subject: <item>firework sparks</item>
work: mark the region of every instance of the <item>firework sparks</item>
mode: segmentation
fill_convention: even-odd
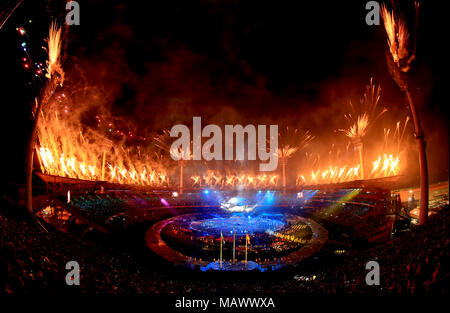
[[[37,133],[40,144],[36,148],[42,172],[47,174],[87,180],[103,180],[115,183],[160,186],[168,184],[168,176],[159,159],[154,157],[155,153],[141,153],[140,148],[128,149],[121,145],[114,145],[113,141],[92,130],[84,129],[80,123],[78,114],[63,114],[66,104],[62,105],[54,98],[39,112],[41,116]]]
[[[209,170],[206,174],[202,176],[196,175],[191,176],[192,185],[197,187],[202,186],[202,181],[204,181],[206,186],[216,188],[273,188],[277,187],[278,183],[278,175],[273,174],[273,175],[262,174],[258,175],[246,174],[230,174],[222,175],[217,171],[213,171]]]
[[[297,129],[292,130],[287,126],[285,130],[280,136],[281,138],[280,147],[277,152],[282,166],[282,186],[285,191],[287,182],[286,181],[286,170],[287,160],[291,158],[296,152],[305,148],[312,141],[314,137],[307,130],[301,137]]]
[[[165,168],[162,164],[163,152],[180,157],[180,191],[183,185],[183,159],[192,159],[192,151],[172,150],[170,132],[166,130],[154,138],[154,143],[161,153],[141,153],[140,148],[130,150],[122,146],[115,147],[110,140],[95,131],[87,131],[80,125],[79,116],[72,116],[70,106],[66,103],[61,104],[56,99],[48,100],[40,113],[42,119],[38,129],[39,145],[37,149],[42,171],[49,174],[88,180],[104,180],[117,183],[159,186],[168,185],[168,176]],[[278,186],[279,175],[241,173],[235,169],[234,173],[222,174],[218,171],[208,170],[205,175],[191,175],[192,186],[205,186],[220,188],[273,188]],[[381,88],[374,86],[371,79],[359,107],[362,113],[352,113],[345,116],[351,125],[347,130],[340,130],[355,143],[361,141],[371,125],[387,110],[378,108]],[[303,184],[336,183],[358,179],[362,170],[362,164],[355,166],[329,166],[325,168],[311,171],[310,175],[299,175],[297,182]],[[285,167],[288,159],[292,158],[296,153],[307,147],[314,137],[307,131],[300,135],[297,129],[290,129],[286,126],[286,131],[281,138],[280,148],[277,152],[283,166],[282,187],[286,187]],[[64,78],[64,73],[60,63],[62,42],[61,29],[53,22],[49,30],[47,72],[46,77],[61,84]],[[374,161],[371,177],[387,176],[398,172],[399,158],[391,155],[382,155]],[[145,158],[141,155],[154,155],[158,158]],[[100,125],[102,119],[96,117]],[[112,127],[111,123],[107,126]]]
[[[49,31],[49,36],[47,42],[48,48],[44,50],[46,50],[48,54],[48,59],[46,62],[47,66],[46,70],[47,72],[45,76],[50,79],[53,76],[57,74],[58,75],[59,83],[62,84],[64,80],[64,73],[62,67],[60,63],[61,52],[62,42],[62,36],[61,38],[62,31],[61,27],[58,26],[56,22],[52,22]]]
[[[369,119],[368,115],[365,113],[363,114],[358,116],[356,120],[353,118],[351,114],[344,116],[353,124],[347,129],[338,129],[341,131],[349,138],[353,141],[360,141],[366,134],[369,124]]]
[[[308,185],[327,184],[348,182],[356,180],[360,178],[360,165],[352,166],[345,165],[341,166],[331,165],[322,169],[312,170],[309,175],[307,174],[298,174],[296,184],[299,185]],[[398,175],[400,170],[400,158],[391,154],[379,155],[376,160],[372,162],[372,170],[368,178],[380,178]]]
[[[394,63],[401,68],[402,71],[406,72],[410,69],[409,65],[415,56],[411,52],[409,49],[409,36],[408,29],[406,23],[402,18],[394,16],[394,12],[390,12],[384,4],[381,9],[381,13],[385,28],[388,39],[389,50],[392,56]]]
[[[351,102],[350,103],[351,113],[344,115],[350,126],[346,129],[338,129],[354,142],[359,143],[367,133],[369,129],[387,110],[386,108],[379,109],[379,102],[381,95],[381,87],[373,84],[373,80],[372,78],[366,88],[363,98],[360,100],[360,104],[356,109]]]
[[[369,129],[387,110],[386,108],[382,108],[379,112],[379,103],[381,92],[381,87],[373,85],[373,80],[372,77],[368,85],[366,86],[366,90],[363,97],[360,101],[360,105],[358,108],[361,113],[357,113],[351,101],[350,104],[353,114],[351,113],[344,116],[349,122],[351,126],[347,129],[337,129],[344,133],[352,142],[358,151],[360,162],[360,170],[361,178],[364,179],[363,147],[362,139],[367,133]]]
[[[399,171],[399,158],[398,156],[394,157],[391,153],[390,155],[384,154],[383,156],[379,156],[372,164],[373,164],[372,172],[370,173],[369,177],[374,178],[390,176],[397,175]]]
[[[278,156],[280,160],[285,161],[293,156],[297,152],[302,150],[308,146],[310,142],[315,138],[311,135],[310,131],[305,131],[302,135],[298,129],[294,129],[287,127],[282,131],[280,132],[279,137],[279,144],[280,148],[278,150]]]
[[[298,147],[294,147],[287,145],[284,146],[278,149],[278,156],[280,160],[286,160],[290,158],[297,152],[299,148]]]

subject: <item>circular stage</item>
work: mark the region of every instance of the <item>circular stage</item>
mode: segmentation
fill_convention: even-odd
[[[225,235],[232,234],[234,233],[239,236],[247,234],[261,233],[268,231],[276,231],[285,225],[282,221],[264,216],[258,216],[253,218],[250,216],[242,216],[238,215],[236,216],[230,216],[209,218],[191,222],[190,227],[193,230],[207,234],[214,235],[220,235],[221,231]]]
[[[153,225],[146,233],[146,242],[148,247],[163,258],[175,264],[207,271],[211,270],[234,271],[256,270],[261,272],[277,269],[300,262],[319,251],[327,241],[328,237],[327,231],[314,221],[293,214],[278,214],[264,213],[256,215],[196,213],[182,215],[167,219]]]

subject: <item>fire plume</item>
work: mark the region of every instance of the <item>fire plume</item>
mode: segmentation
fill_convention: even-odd
[[[41,112],[41,117],[38,129],[39,144],[36,148],[42,172],[47,174],[87,180],[102,180],[114,183],[160,186],[168,185],[168,176],[162,165],[149,157],[143,157],[133,149],[127,149],[121,145],[114,146],[110,140],[90,131],[83,131],[79,122],[64,119],[58,112],[56,102],[51,102],[46,110]]]
[[[299,185],[308,185],[327,184],[348,182],[360,179],[360,165],[352,166],[338,166],[330,165],[330,166],[317,170],[313,170],[308,174],[298,174],[296,184]],[[367,178],[371,179],[398,175],[400,170],[400,160],[399,156],[394,156],[391,154],[384,154],[379,156],[376,160],[372,162],[372,170]]]
[[[414,52],[411,56],[411,52],[409,48],[409,35],[407,25],[405,21],[400,17],[395,17],[393,11],[392,13],[383,5],[381,9],[381,14],[384,24],[386,32],[388,38],[388,42],[389,50],[394,62],[398,65],[402,63],[401,67],[402,71],[407,72],[409,69],[409,64],[414,58]]]
[[[58,73],[61,85],[64,80],[64,73],[60,63],[62,43],[62,39],[61,35],[62,29],[58,26],[56,22],[52,22],[52,23],[49,29],[49,36],[47,42],[48,48],[44,50],[46,50],[48,54],[48,59],[46,62],[47,67],[45,72],[47,72],[45,76],[49,79],[56,74]]]
[[[272,188],[277,187],[279,178],[278,175],[272,174],[273,175],[265,174],[254,175],[248,174],[228,174],[222,175],[216,171],[209,170],[206,174],[202,176],[198,175],[191,176],[193,186],[198,187],[205,186],[217,188],[235,188],[239,187],[250,188]]]

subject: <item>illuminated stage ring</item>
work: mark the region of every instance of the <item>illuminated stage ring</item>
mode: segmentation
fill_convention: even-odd
[[[246,234],[260,233],[267,231],[275,232],[286,224],[278,220],[264,217],[253,217],[239,216],[223,217],[215,217],[202,220],[194,221],[190,223],[190,228],[199,232],[206,232],[217,237],[219,236],[222,230],[224,235],[232,235],[234,230],[236,236],[242,236]]]
[[[146,241],[147,247],[163,258],[175,264],[183,266],[192,269],[199,268],[204,271],[209,270],[239,271],[250,270],[258,270],[262,272],[269,270],[277,270],[284,267],[295,264],[315,254],[322,249],[328,239],[328,231],[314,221],[299,216],[295,216],[296,219],[309,226],[312,232],[311,239],[303,246],[287,255],[277,258],[276,261],[260,262],[249,261],[247,265],[240,261],[233,264],[230,262],[222,262],[222,268],[218,261],[213,262],[209,261],[194,259],[179,252],[168,246],[166,242],[161,237],[161,232],[165,227],[178,220],[195,217],[198,214],[187,214],[170,218],[157,223],[150,228],[146,233]]]

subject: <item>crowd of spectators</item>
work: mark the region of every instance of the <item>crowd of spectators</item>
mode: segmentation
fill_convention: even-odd
[[[134,191],[130,192],[123,190],[103,193],[96,192],[72,193],[70,201],[70,205],[78,210],[89,219],[101,224],[110,218],[124,212],[137,211],[150,208],[168,208],[174,206],[180,207],[187,206],[207,206],[211,205],[218,206],[218,199],[207,199],[203,198],[197,194],[193,195],[189,194],[185,195],[173,195],[173,193],[142,192]],[[64,198],[59,199],[64,203],[67,200]]]
[[[294,279],[295,274],[305,274],[294,268],[291,275],[283,275],[269,280],[263,277],[266,273],[260,273],[261,278],[243,279],[204,279],[209,273],[190,274],[184,277],[183,274],[171,275],[170,264],[166,270],[162,270],[159,265],[150,264],[144,265],[125,252],[86,241],[48,226],[46,231],[40,227],[33,215],[6,202],[0,204],[0,293],[8,294],[44,292],[59,293],[115,293],[128,294],[139,293],[164,294],[177,293],[182,294],[211,292],[224,294],[251,293],[393,293],[442,292],[449,291],[450,271],[449,272],[450,238],[448,226],[450,222],[450,211],[448,206],[432,216],[426,225],[414,227],[411,231],[387,243],[370,249],[345,256],[339,263],[329,265],[313,273],[314,279],[303,281]],[[64,267],[68,261],[77,261],[80,265],[80,286],[68,286],[65,282],[65,277],[68,272]],[[379,286],[368,286],[365,281],[367,261],[379,262],[381,277]]]

